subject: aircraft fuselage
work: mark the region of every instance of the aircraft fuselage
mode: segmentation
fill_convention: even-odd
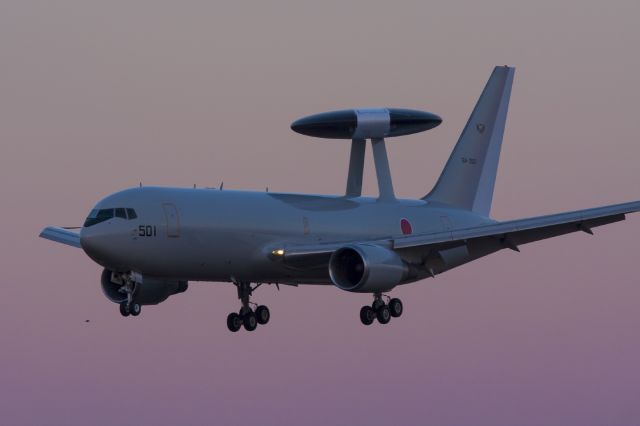
[[[316,244],[329,241],[388,238],[405,234],[440,232],[449,229],[493,223],[491,219],[462,210],[433,205],[423,200],[403,200],[381,201],[375,198],[272,193],[208,189],[141,187],[120,191],[101,200],[94,209],[130,208],[136,210],[136,219],[115,217],[82,229],[80,239],[82,247],[92,259],[106,268],[116,271],[132,271],[151,276],[192,281],[242,281],[293,284],[332,284],[327,269],[292,268],[272,260],[268,254],[289,244]]]

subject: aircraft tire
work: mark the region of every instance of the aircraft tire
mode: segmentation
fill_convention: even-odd
[[[270,312],[267,306],[263,305],[259,305],[261,306],[258,306],[255,312],[258,324],[263,325],[268,323],[270,319]]]
[[[361,322],[365,325],[371,325],[375,319],[376,315],[372,307],[368,306],[363,306],[360,311],[360,316]]]
[[[389,308],[385,303],[384,305],[380,306],[376,312],[376,316],[378,320],[378,322],[382,324],[386,324],[390,321],[391,317],[391,314]]]
[[[227,320],[227,325],[228,329],[232,332],[236,332],[239,331],[242,326],[243,322],[241,318],[237,313],[233,312],[228,315]]]
[[[384,303],[382,299],[380,298],[375,298],[371,306],[374,312],[377,312],[380,307],[384,305]]]
[[[130,314],[129,310],[127,306],[126,301],[125,303],[121,303],[119,304],[119,308],[120,314],[124,317],[128,317]]]
[[[135,316],[136,316],[140,315],[141,311],[141,305],[136,303],[132,303],[129,308],[129,311],[130,315]]]
[[[254,331],[256,328],[258,324],[256,315],[253,311],[249,311],[243,316],[242,320],[244,328],[248,331]]]
[[[390,300],[388,305],[389,307],[391,317],[392,317],[396,318],[401,316],[403,312],[403,305],[400,299],[396,298],[394,298]]]

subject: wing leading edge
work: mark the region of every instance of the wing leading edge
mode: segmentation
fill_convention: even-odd
[[[60,243],[79,248],[81,247],[80,242],[80,237],[79,233],[65,228],[59,227],[51,226],[46,228],[40,233],[39,237]]]

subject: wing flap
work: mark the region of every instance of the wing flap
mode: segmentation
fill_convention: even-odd
[[[61,227],[49,226],[42,231],[39,236],[46,239],[56,242],[79,248],[81,247],[80,242],[80,237],[79,233],[71,230],[67,229]]]

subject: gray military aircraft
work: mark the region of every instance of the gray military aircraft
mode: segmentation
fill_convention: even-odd
[[[524,244],[577,231],[592,234],[592,228],[624,220],[625,214],[640,210],[640,201],[545,216],[499,222],[489,217],[512,83],[514,67],[495,67],[440,177],[430,193],[417,200],[395,198],[384,138],[419,132],[440,125],[440,117],[426,112],[389,108],[336,111],[302,118],[291,125],[294,131],[311,136],[352,140],[346,194],[334,196],[183,188],[137,187],[110,194],[94,207],[80,231],[47,226],[39,236],[79,248],[104,268],[101,278],[102,291],[109,300],[119,304],[122,316],[139,316],[142,305],[159,304],[172,295],[185,291],[188,281],[230,282],[236,286],[241,309],[228,315],[227,327],[234,332],[243,327],[250,332],[270,320],[269,308],[250,302],[250,296],[261,284],[296,285],[304,284],[335,285],[339,290],[373,294],[373,304],[361,307],[360,318],[363,324],[386,323],[403,313],[402,301],[384,294],[397,286],[429,278],[502,249],[518,250]],[[380,197],[361,197],[366,139],[371,139]]]

